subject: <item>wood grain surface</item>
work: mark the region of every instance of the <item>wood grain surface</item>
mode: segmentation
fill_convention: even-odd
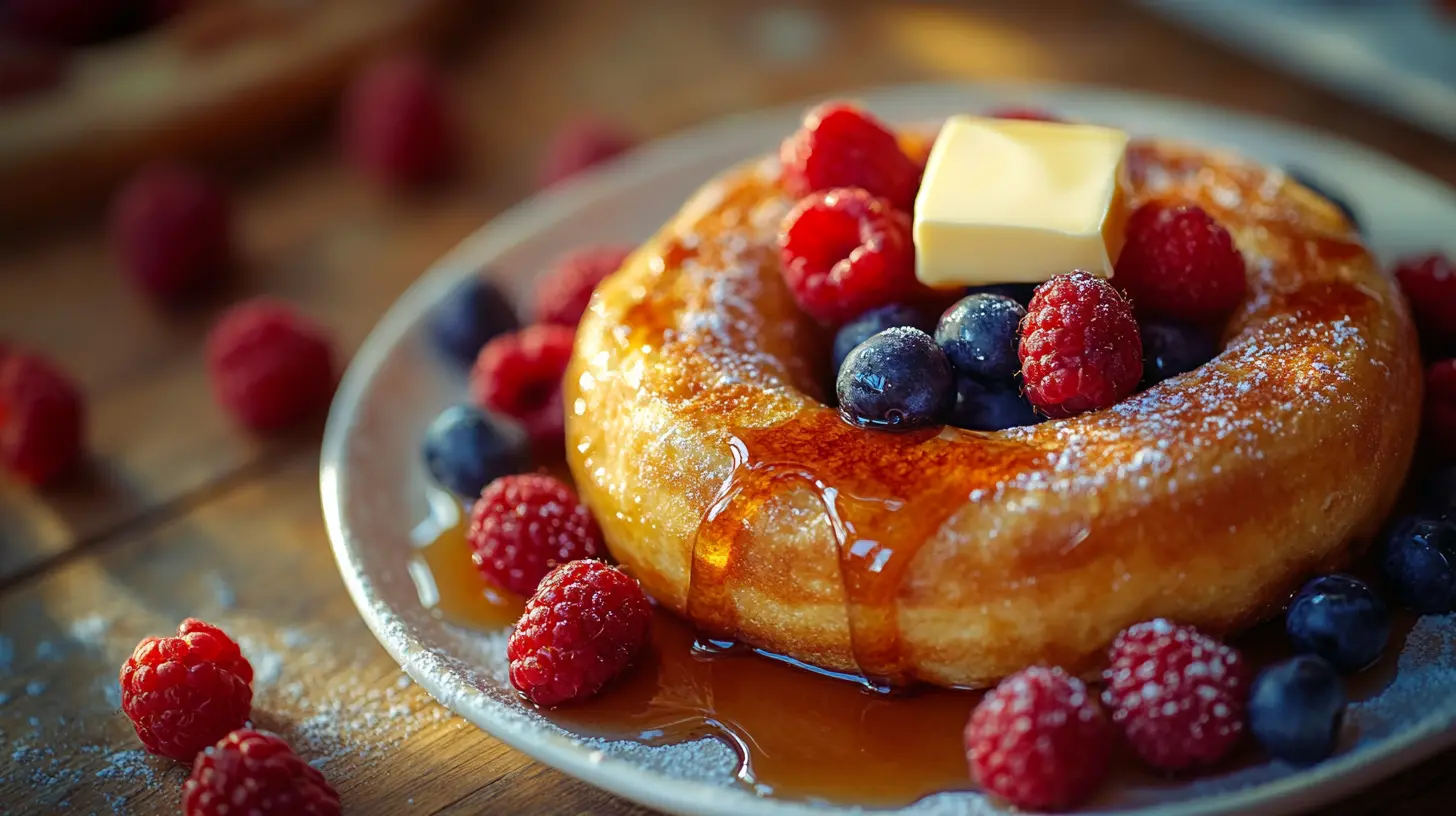
[[[340,162],[328,127],[305,134],[242,166],[222,168],[236,194],[246,259],[212,302],[185,313],[157,313],[138,300],[116,273],[99,216],[92,212],[0,244],[0,338],[50,354],[80,379],[91,401],[91,458],[81,474],[42,494],[0,481],[0,813],[143,813],[176,811],[184,768],[144,755],[116,705],[115,672],[139,637],[170,632],[188,614],[214,621],[239,637],[258,671],[256,718],[320,761],[351,813],[640,813],[644,811],[533,762],[466,724],[411,685],[357,617],[334,568],[321,518],[316,485],[318,426],[262,441],[237,432],[211,404],[199,343],[222,304],[248,294],[269,293],[293,302],[334,330],[342,353],[352,351],[398,294],[434,260],[481,223],[530,193],[543,142],[564,122],[587,111],[621,122],[645,139],[727,113],[881,84],[922,79],[1027,79],[1102,84],[1176,95],[1319,127],[1373,147],[1456,184],[1456,151],[1451,144],[1235,56],[1127,5],[1083,2],[932,3],[552,0],[488,4],[450,65],[452,88],[471,146],[459,176],[428,194],[392,198],[372,188]],[[1456,755],[1448,753],[1328,811],[1342,813],[1449,813],[1456,794]]]

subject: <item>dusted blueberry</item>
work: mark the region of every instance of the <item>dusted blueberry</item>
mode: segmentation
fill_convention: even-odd
[[[1247,713],[1251,732],[1272,757],[1303,766],[1315,763],[1332,755],[1337,742],[1346,704],[1346,698],[1339,673],[1325,661],[1313,655],[1299,655],[1269,666],[1257,676],[1251,688]]]
[[[842,326],[836,334],[833,345],[833,371],[839,372],[845,358],[852,349],[879,332],[896,327],[912,327],[924,330],[929,328],[929,322],[921,311],[906,305],[893,304],[868,311]]]
[[[1288,169],[1288,176],[1328,201],[1341,211],[1357,232],[1363,232],[1363,225],[1350,204],[1341,196],[1334,193],[1325,185],[1315,180],[1306,172],[1298,169]]]
[[[1456,610],[1456,526],[1443,514],[1420,514],[1400,519],[1390,527],[1385,539],[1381,562],[1383,573],[1402,602],[1421,614],[1443,614]]]
[[[452,406],[440,414],[426,430],[423,446],[423,455],[428,470],[437,482],[464,500],[474,500],[488,483],[501,476],[521,472],[530,466],[526,433],[515,424],[469,406]]]
[[[876,334],[849,352],[839,371],[836,384],[841,416],[852,424],[884,430],[909,430],[943,423],[954,401],[954,379],[950,363],[931,337],[919,329],[898,326]]]
[[[1017,350],[1020,324],[1027,310],[1012,298],[994,294],[976,294],[964,297],[943,314],[935,331],[935,338],[958,374],[974,376],[986,381],[1008,380],[1014,376],[1020,367]]]
[[[488,341],[501,334],[516,330],[519,326],[519,321],[505,295],[493,282],[473,276],[456,285],[434,311],[431,322],[432,334],[437,346],[449,358],[466,368],[473,364],[479,351]]]
[[[1154,319],[1143,321],[1140,327],[1144,357],[1144,375],[1143,386],[1148,387],[1169,378],[1194,369],[1213,358],[1216,353],[1214,339],[1208,332],[1195,325]]]
[[[992,431],[1037,424],[1042,419],[1024,397],[1016,381],[1002,381],[985,383],[971,377],[958,375],[956,379],[956,403],[951,414],[950,423],[958,427],[970,430]]]
[[[994,284],[967,288],[966,295],[986,294],[1003,296],[1014,300],[1024,307],[1028,305],[1038,285],[1034,283],[1010,283],[1008,284]]]
[[[1364,582],[1346,575],[1330,575],[1316,578],[1308,582],[1293,599],[1286,616],[1286,631],[1296,653],[1311,653],[1323,658],[1343,674],[1359,671],[1379,658],[1389,638],[1391,627],[1390,615],[1383,600]]]

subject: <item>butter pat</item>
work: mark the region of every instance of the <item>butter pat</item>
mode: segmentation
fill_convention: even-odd
[[[937,287],[1043,281],[1076,268],[1110,278],[1121,245],[1126,214],[1120,183],[1129,135],[1119,130],[1098,126],[957,116],[947,122],[933,146],[915,205],[913,229],[919,281]]]

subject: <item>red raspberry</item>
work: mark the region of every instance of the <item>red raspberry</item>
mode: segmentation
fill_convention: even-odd
[[[1038,121],[1056,123],[1063,123],[1067,120],[1042,109],[1031,107],[1008,106],[992,109],[986,113],[985,117],[1009,120]]]
[[[1437,253],[1425,256],[1404,259],[1395,266],[1395,275],[1410,304],[1418,328],[1422,336],[1428,343],[1438,346],[1449,346],[1456,342],[1456,269],[1449,258]]]
[[[577,560],[596,557],[604,549],[600,529],[586,506],[579,501],[569,486],[552,477],[538,474],[502,476],[487,485],[474,505],[467,537],[473,552],[472,559],[485,578],[499,586],[524,596],[532,594],[543,577],[559,565]]]
[[[1109,407],[1133,392],[1142,377],[1142,348],[1138,324],[1127,301],[1107,282],[1080,270],[1056,277],[1038,287],[1023,321],[1019,353],[1027,398],[1048,417],[1060,418]]]
[[[540,186],[545,187],[555,184],[628,151],[634,146],[633,138],[612,124],[592,118],[583,118],[568,124],[553,137],[545,150],[539,175]]]
[[[1199,206],[1174,206],[1149,201],[1130,215],[1126,228],[1126,241],[1115,267],[1114,280],[1130,297],[1139,310],[1183,320],[1202,321],[1220,317],[1235,308],[1243,299],[1246,287],[1245,262],[1228,232]]]
[[[116,196],[111,207],[109,228],[111,243],[124,273],[145,293],[163,303],[173,303],[196,292],[217,280],[229,269],[235,255],[232,211],[224,191],[206,176],[193,169],[176,165],[157,165],[139,171]]]
[[[974,710],[965,729],[965,741],[972,777],[989,792],[1022,809],[1059,810],[1073,807],[1091,795],[1106,777],[1115,734],[1102,711],[1082,681],[1057,668],[1031,667],[1004,679]]]
[[[434,65],[425,57],[408,53],[389,55],[368,65],[355,77],[345,97],[342,119],[345,152],[360,171],[389,187],[406,188],[437,180],[455,161],[457,144],[456,129],[445,89]]]
[[[800,130],[783,142],[780,152],[784,188],[794,197],[801,198],[815,192],[840,188],[857,187],[888,200],[892,206],[907,211],[911,211],[920,183],[921,169],[901,148],[893,132],[871,115],[849,104],[830,102],[809,111]]]
[[[251,712],[253,669],[235,642],[217,627],[192,618],[182,621],[176,637],[149,637],[142,640],[120,670],[122,709],[130,719],[141,741],[150,752],[182,761],[191,761],[201,751],[243,725]]]
[[[587,309],[594,290],[604,279],[618,270],[634,248],[626,246],[607,245],[586,248],[564,256],[551,271],[539,279],[536,288],[535,310],[537,322],[576,327]]]
[[[276,430],[318,413],[329,404],[335,384],[332,350],[323,330],[294,312],[288,305],[265,298],[259,298],[231,308],[213,328],[207,340],[207,359],[215,396],[220,405],[248,427],[260,431]]]
[[[1118,635],[1109,649],[1109,667],[1104,673],[1103,703],[1135,752],[1147,765],[1170,772],[1201,765],[1211,765],[1229,754],[1245,729],[1244,714],[1250,682],[1249,667],[1238,651],[1194,629],[1159,619],[1134,625]]]
[[[836,189],[812,194],[803,199],[785,218],[778,236],[783,274],[796,302],[806,312],[823,323],[840,323],[876,307],[907,299],[922,299],[929,294],[915,277],[914,249],[909,218],[885,199],[875,197],[861,189]]]
[[[563,439],[565,410],[562,403],[561,384],[570,359],[575,336],[574,328],[538,323],[513,333],[498,336],[487,343],[481,350],[470,377],[470,391],[477,406],[516,418],[521,422],[535,445],[541,450],[556,450]]]
[[[40,357],[20,352],[6,353],[0,348],[0,464],[26,482],[39,486],[49,483],[67,471],[80,457],[84,443],[85,407],[80,391],[66,375]]]
[[[274,814],[294,816],[337,816],[342,812],[339,796],[319,771],[300,758],[285,741],[275,735],[242,727],[226,735],[221,741],[196,756],[191,774],[184,784],[182,798],[184,816],[228,816],[232,814]]]
[[[535,704],[550,707],[589,698],[629,666],[648,641],[653,609],[637,581],[614,567],[595,560],[577,560],[564,564],[545,576],[530,599],[508,642],[509,675],[512,685]]]
[[[1443,459],[1456,458],[1456,359],[1447,359],[1430,364],[1425,373],[1425,390],[1423,420],[1423,440]]]

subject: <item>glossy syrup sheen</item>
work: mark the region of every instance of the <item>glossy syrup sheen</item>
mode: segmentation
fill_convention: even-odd
[[[822,674],[730,644],[702,640],[679,618],[660,609],[654,622],[651,648],[635,666],[598,696],[579,705],[541,712],[564,728],[581,735],[668,745],[711,736],[725,740],[741,757],[740,782],[763,795],[881,807],[904,806],[934,792],[970,788],[961,731],[980,694],[927,688],[887,696],[842,678]],[[462,526],[452,526],[417,551],[416,581],[421,583],[423,599],[436,615],[453,624],[484,631],[500,630],[514,622],[522,606],[519,598],[490,591],[472,564]]]

